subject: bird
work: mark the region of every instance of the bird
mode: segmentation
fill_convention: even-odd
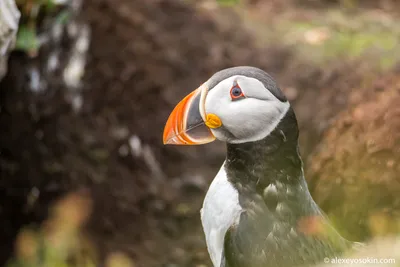
[[[298,141],[299,129],[293,108],[273,77],[261,69],[249,66],[237,66],[219,71],[178,103],[171,113],[165,125],[162,142],[167,145],[198,145],[210,143],[217,139],[226,143],[226,158],[217,174],[211,183],[204,199],[200,215],[208,251],[214,267],[271,267],[308,266],[325,262],[350,250],[359,248],[363,244],[347,240],[339,234],[326,215],[318,206],[311,196],[305,179]]]

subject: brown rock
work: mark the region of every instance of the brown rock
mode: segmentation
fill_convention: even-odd
[[[317,201],[339,227],[346,236],[352,239],[364,239],[374,235],[385,235],[399,230],[400,208],[400,92],[400,76],[396,73],[377,81],[376,85],[369,88],[358,88],[352,95],[364,94],[364,98],[354,97],[348,109],[338,115],[337,119],[325,134],[323,140],[310,160],[308,176],[311,190]],[[384,90],[375,90],[381,87],[382,81],[384,85]]]

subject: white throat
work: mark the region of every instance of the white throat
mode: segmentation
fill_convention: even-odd
[[[278,116],[274,117],[270,117],[266,116],[263,118],[256,117],[250,120],[243,122],[243,127],[248,127],[248,128],[252,127],[252,124],[260,124],[264,127],[259,131],[252,134],[247,137],[238,139],[228,139],[227,142],[234,144],[244,143],[251,142],[255,142],[263,139],[269,135],[278,125],[287,113],[290,107],[290,103],[288,102],[271,102],[267,109],[272,110],[279,110]],[[273,112],[265,112],[267,115]],[[253,109],[257,109],[256,105]]]
[[[224,163],[220,170],[214,179],[210,186],[203,203],[203,207],[201,210],[201,219],[206,240],[208,251],[212,260],[214,267],[220,267],[223,251],[225,234],[231,225],[238,223],[242,209],[239,203],[239,196],[237,191],[228,180],[226,172],[225,173]]]

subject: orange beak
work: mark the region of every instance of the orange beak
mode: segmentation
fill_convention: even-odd
[[[191,93],[178,103],[170,115],[165,126],[163,136],[163,144],[184,145],[197,145],[209,143],[215,140],[215,136],[211,132],[209,128],[205,125],[204,118],[204,111],[205,99],[207,92],[207,87],[202,86]]]

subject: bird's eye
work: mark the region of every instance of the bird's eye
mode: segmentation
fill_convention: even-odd
[[[234,100],[244,97],[244,95],[240,87],[237,84],[232,87],[230,92],[232,100]]]

